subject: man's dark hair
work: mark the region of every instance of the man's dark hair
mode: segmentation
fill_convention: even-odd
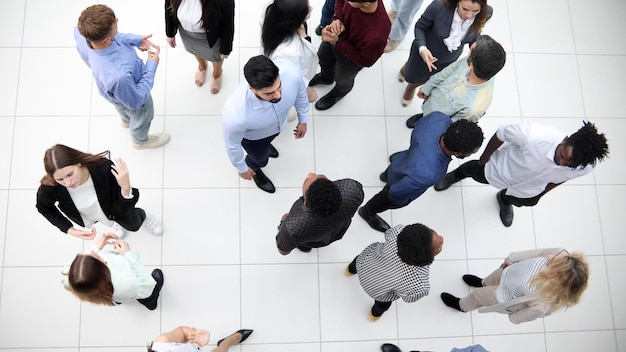
[[[430,265],[434,260],[435,253],[432,246],[433,230],[422,224],[416,223],[418,224],[406,225],[398,235],[397,239],[398,255],[403,262],[409,265],[420,266]]]
[[[450,125],[443,136],[445,147],[452,152],[457,153],[465,153],[463,154],[471,153],[476,149],[480,147],[484,138],[483,132],[477,123],[464,119],[460,119]]]
[[[501,45],[488,35],[480,35],[476,42],[476,47],[471,52],[469,60],[473,65],[474,73],[479,79],[488,80],[494,76],[504,67],[506,60],[506,53]]]
[[[268,58],[262,55],[261,55],[250,58],[244,66],[244,76],[250,86],[255,89],[261,89],[272,86],[275,83],[279,73],[279,68]]]
[[[342,202],[341,194],[337,186],[331,181],[325,178],[318,178],[310,184],[306,194],[304,195],[307,202],[307,207],[315,214],[322,217],[328,217],[336,213],[340,209]]]
[[[602,161],[609,153],[609,149],[606,138],[604,133],[598,133],[597,129],[593,123],[583,121],[583,126],[576,132],[570,136],[565,143],[565,145],[573,147],[572,154],[572,159],[569,166],[572,168],[585,167],[589,165],[595,166],[598,161]]]

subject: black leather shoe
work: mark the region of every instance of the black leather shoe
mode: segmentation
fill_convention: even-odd
[[[504,198],[505,192],[507,190],[502,190],[498,192],[496,197],[500,207],[500,218],[502,222],[505,227],[510,227],[512,224],[514,216],[513,208],[512,204],[508,203]]]
[[[332,84],[335,81],[331,80],[324,80],[322,77],[321,73],[318,73],[310,80],[309,85],[311,87],[321,84],[328,85]]]
[[[380,174],[379,177],[380,181],[385,182],[383,183],[387,183],[388,178],[387,177],[387,170],[386,170]]]
[[[441,298],[445,305],[449,307],[457,310],[462,312],[461,308],[460,307],[460,298],[454,296],[448,293],[444,292],[442,293],[441,294]]]
[[[243,342],[252,334],[253,330],[251,329],[241,329],[234,333],[227,337],[229,337],[238,333],[242,335],[242,337],[238,344]],[[219,345],[227,338],[223,338],[217,342],[217,346],[221,346]]]
[[[482,280],[482,279],[474,275],[466,274],[467,275],[463,275],[462,280],[468,285],[472,287],[483,287]]]
[[[333,93],[328,93],[323,97],[318,100],[315,104],[316,109],[321,111],[329,109],[335,105],[338,101],[342,99],[342,97],[337,97],[332,94]]]
[[[258,170],[254,172],[256,173],[253,177],[253,179],[256,184],[260,189],[269,193],[273,193],[275,192],[275,188],[271,180],[265,175],[261,169]]]
[[[315,28],[315,33],[316,35],[321,36],[323,27],[325,27],[321,24],[319,25]]]
[[[397,157],[401,152],[396,152],[392,154],[389,157],[389,162],[392,163]]]
[[[369,217],[366,215],[363,207],[361,207],[358,211],[359,216],[366,221],[371,228],[375,230],[383,233],[390,229],[390,225],[385,222],[387,221],[384,220],[379,216],[375,214],[375,215]]]
[[[155,279],[156,283],[152,293],[149,297],[142,299],[137,299],[138,302],[143,305],[150,310],[154,310],[157,308],[158,298],[162,287],[164,283],[164,279],[162,271],[159,269],[154,269],[150,275]]]
[[[410,118],[406,120],[406,125],[407,127],[412,129],[415,125],[418,120],[424,116],[422,115],[424,114],[420,113],[410,117]]]
[[[269,150],[269,158],[278,158],[279,154],[279,153],[275,147],[271,144],[270,143]]]
[[[398,347],[394,345],[389,343],[386,343],[381,346],[381,351],[384,352],[401,352],[401,351]]]
[[[441,180],[434,185],[434,189],[437,191],[442,191],[447,189],[453,184],[461,180],[455,177],[454,172],[450,172]]]

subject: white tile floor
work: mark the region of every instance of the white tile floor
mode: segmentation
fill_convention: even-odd
[[[236,352],[313,352],[378,351],[382,342],[394,342],[403,348],[440,351],[480,343],[493,351],[626,351],[626,288],[621,271],[626,265],[626,202],[626,143],[621,137],[626,129],[626,115],[620,103],[625,95],[626,68],[626,2],[619,0],[584,1],[580,0],[489,0],[496,12],[484,31],[502,43],[508,53],[508,63],[498,76],[494,103],[480,123],[489,138],[500,123],[527,120],[543,121],[573,133],[585,118],[594,122],[609,138],[612,156],[592,174],[555,189],[534,208],[516,209],[515,225],[506,230],[497,218],[496,189],[467,180],[443,193],[429,191],[407,208],[382,214],[391,224],[424,222],[446,237],[444,250],[432,266],[432,294],[414,304],[395,303],[378,323],[370,323],[366,316],[371,303],[355,279],[343,276],[343,266],[368,244],[383,238],[357,217],[344,239],[327,248],[282,257],[274,247],[276,222],[299,195],[301,182],[310,170],[335,178],[352,177],[364,183],[367,200],[382,187],[377,175],[386,167],[388,154],[408,146],[410,130],[404,128],[404,119],[419,110],[419,102],[403,109],[398,102],[404,86],[396,81],[396,72],[408,55],[412,34],[395,50],[359,74],[354,91],[326,113],[314,111],[306,138],[296,141],[287,130],[275,142],[282,155],[265,169],[279,188],[273,196],[260,191],[249,181],[240,180],[224,153],[219,113],[230,90],[242,79],[241,68],[248,58],[258,52],[258,23],[264,0],[237,1],[235,50],[224,65],[224,89],[217,97],[193,84],[194,59],[181,48],[165,48],[162,2],[142,0],[107,2],[119,16],[121,32],[150,33],[163,48],[153,94],[156,112],[152,130],[170,132],[173,140],[164,149],[137,151],[131,147],[127,130],[120,128],[115,110],[98,94],[89,71],[74,49],[72,30],[79,14],[92,1],[1,0],[0,25],[0,162],[0,351],[104,352],[145,351],[142,345],[161,332],[183,324],[210,328],[215,341],[241,327],[256,329],[246,344],[231,349]],[[62,264],[90,245],[60,233],[35,211],[35,192],[42,174],[42,151],[57,142],[94,152],[110,149],[114,157],[124,157],[130,166],[133,185],[141,190],[140,205],[162,217],[167,233],[160,239],[141,231],[127,237],[149,268],[162,267],[166,280],[158,310],[150,312],[136,303],[114,308],[82,304],[59,285]],[[468,293],[459,276],[467,272],[485,275],[512,250],[559,245],[587,253],[592,270],[590,286],[579,306],[547,318],[516,327],[500,314],[456,313],[440,303],[439,292]],[[310,0],[315,8],[309,27],[317,25],[323,0]]]

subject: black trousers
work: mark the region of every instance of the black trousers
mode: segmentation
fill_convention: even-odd
[[[321,69],[321,76],[324,81],[335,81],[336,83],[335,87],[329,93],[336,97],[341,98],[348,94],[353,88],[355,78],[357,74],[363,67],[350,60],[342,54],[332,45],[326,42],[322,42],[319,47],[318,52],[319,62]]]
[[[460,179],[470,177],[479,183],[488,184],[484,171],[485,165],[480,165],[478,160],[473,160],[465,163],[452,172],[455,178]],[[504,201],[509,203],[518,207],[525,206],[533,206],[537,204],[539,200],[547,191],[545,190],[538,195],[530,198],[520,198],[504,194],[503,197]]]
[[[389,197],[389,192],[390,186],[386,185],[380,192],[375,195],[363,206],[363,210],[368,217],[387,210],[392,209],[396,209],[401,208],[409,204],[409,203],[398,205],[392,202]]]
[[[371,311],[372,315],[376,317],[380,317],[383,313],[389,309],[393,302],[384,302],[375,300],[373,307],[372,305]],[[349,265],[348,267],[348,271],[353,274],[357,274],[356,265],[357,255],[354,259]]]
[[[279,134],[277,134],[258,140],[249,140],[244,138],[241,143],[243,148],[247,153],[245,160],[250,169],[257,171],[268,164],[270,148],[269,147],[271,143]]]

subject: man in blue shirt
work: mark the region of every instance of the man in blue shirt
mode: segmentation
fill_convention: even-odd
[[[381,175],[381,180],[388,183],[385,187],[362,207],[358,211],[359,215],[374,229],[383,233],[391,227],[377,214],[386,210],[401,208],[409,204],[446,175],[447,168],[452,156],[462,159],[478,151],[484,138],[482,131],[476,123],[463,119],[452,122],[449,116],[439,112],[434,112],[418,120],[412,133],[409,149],[390,156],[391,164]]]
[[[117,19],[112,9],[104,5],[94,5],[85,9],[81,14],[74,32],[78,52],[85,63],[91,68],[99,93],[114,105],[120,115],[123,127],[130,128],[133,145],[136,149],[154,148],[159,147],[169,142],[170,137],[167,133],[148,134],[149,128],[154,115],[153,101],[150,92],[153,86],[155,74],[158,65],[160,48],[147,40],[152,34],[143,36],[118,33]],[[145,64],[137,55],[135,48],[144,51],[148,51],[148,58]]]
[[[244,75],[247,81],[240,84],[231,94],[223,106],[222,115],[223,132],[227,153],[231,162],[242,178],[248,180],[253,179],[258,187],[264,191],[271,193],[275,192],[274,185],[261,169],[267,165],[269,157],[278,158],[278,151],[270,144],[286,126],[288,114],[291,107],[295,107],[299,122],[294,130],[295,139],[302,138],[306,134],[309,110],[308,96],[300,67],[287,61],[278,60],[274,63],[267,57],[260,55],[251,58],[244,67]],[[247,156],[243,157],[245,149]]]

